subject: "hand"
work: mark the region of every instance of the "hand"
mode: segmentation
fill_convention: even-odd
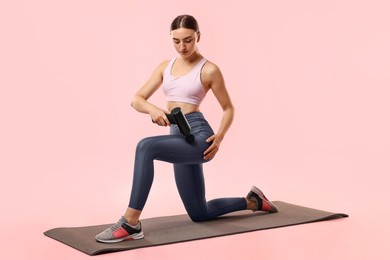
[[[156,108],[156,109],[150,112],[150,115],[153,123],[154,123],[161,126],[170,126],[170,123],[166,115],[166,114],[170,113],[169,112]]]
[[[208,149],[204,152],[204,157],[202,157],[206,160],[210,160],[215,157],[215,156],[219,149],[220,143],[221,143],[223,138],[218,135],[213,135],[206,140],[207,143],[212,142],[212,143]]]

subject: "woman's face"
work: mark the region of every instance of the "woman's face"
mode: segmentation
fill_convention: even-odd
[[[172,38],[176,51],[184,58],[188,57],[192,55],[196,49],[196,45],[200,38],[200,33],[198,33],[191,29],[183,28],[177,28],[179,29],[172,30],[171,33]]]

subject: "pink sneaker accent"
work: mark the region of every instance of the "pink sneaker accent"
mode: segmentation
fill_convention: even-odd
[[[262,211],[270,212],[274,210],[273,209],[271,205],[267,203],[269,202],[266,200],[261,201],[263,202],[262,205]]]
[[[256,210],[266,211],[264,212],[274,213],[278,212],[278,210],[274,204],[270,201],[269,201],[261,190],[255,186],[252,186],[251,190],[250,191],[247,196],[247,199],[251,200],[255,200],[257,204],[258,209]],[[260,202],[261,204],[261,209],[260,206]]]
[[[121,227],[117,229],[112,232],[113,236],[116,238],[121,238],[129,236],[129,233],[122,227]]]

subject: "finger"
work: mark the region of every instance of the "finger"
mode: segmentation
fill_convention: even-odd
[[[165,121],[169,121],[163,116],[162,116],[158,118],[157,121],[160,126],[164,126],[167,125],[167,122]]]
[[[213,135],[207,139],[206,138],[206,142],[210,142],[214,140],[215,139],[215,135]]]
[[[210,153],[206,156],[204,156],[205,161],[206,160],[210,160],[214,158],[216,154],[216,152],[212,151],[214,152]]]
[[[213,149],[213,145],[212,145],[207,149],[206,150],[204,153],[204,155],[208,155]]]
[[[211,155],[207,156],[204,156],[204,160],[208,160],[212,159],[213,156],[209,156]]]
[[[167,117],[165,115],[164,120],[165,124],[168,126],[170,126],[171,125]]]
[[[213,158],[213,156],[214,158],[217,152],[218,151],[214,149],[208,152],[208,153],[204,155],[204,159],[209,160]]]

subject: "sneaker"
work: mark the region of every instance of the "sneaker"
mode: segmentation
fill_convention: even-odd
[[[140,222],[134,227],[130,226],[125,218],[122,216],[120,220],[112,226],[113,227],[108,228],[99,234],[95,236],[95,238],[98,242],[109,243],[115,243],[127,240],[131,240],[142,239],[144,236]]]
[[[278,210],[274,204],[270,201],[269,201],[261,190],[255,186],[252,186],[252,187],[246,198],[249,200],[255,201],[257,205],[257,210],[253,210],[256,211],[265,211],[270,213],[274,213],[278,212]]]

